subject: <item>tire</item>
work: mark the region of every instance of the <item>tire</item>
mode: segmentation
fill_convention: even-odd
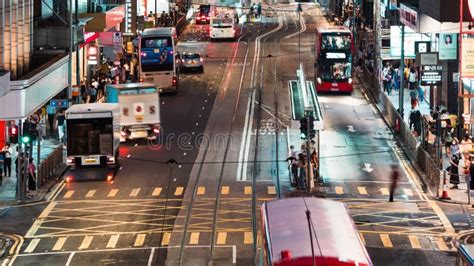
[[[200,66],[199,70],[202,74],[204,71],[204,70],[203,66]]]

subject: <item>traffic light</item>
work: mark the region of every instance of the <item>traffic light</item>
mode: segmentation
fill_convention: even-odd
[[[313,116],[309,116],[309,136],[310,138],[314,138],[316,135],[316,131],[314,127],[314,122],[315,120]]]
[[[21,139],[22,143],[28,144],[32,142],[33,141],[35,141],[38,135],[38,132],[36,128],[36,124],[32,123],[32,122],[27,120],[27,121],[24,122],[23,127],[23,134]]]
[[[29,144],[30,143],[32,139],[30,135],[24,134],[21,139],[22,143],[27,144]]]
[[[306,139],[308,135],[308,125],[306,117],[304,117],[300,119],[300,135],[301,139]]]
[[[18,142],[18,127],[15,125],[11,125],[9,129],[9,142],[13,144],[17,144]]]

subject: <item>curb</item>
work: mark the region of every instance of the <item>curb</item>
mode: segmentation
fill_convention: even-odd
[[[37,203],[44,202],[49,193],[51,192],[53,187],[57,186],[62,177],[69,168],[66,164],[57,174],[56,181],[49,184],[48,185],[46,189],[46,193],[44,193],[41,197],[37,198],[32,198],[34,199],[23,201],[25,202],[20,202],[17,200],[4,201],[0,201],[0,207],[16,206],[20,206],[24,205]]]

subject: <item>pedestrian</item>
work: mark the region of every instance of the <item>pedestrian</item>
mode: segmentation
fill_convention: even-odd
[[[10,177],[11,175],[11,169],[13,150],[8,142],[4,147],[3,146],[2,152],[4,156],[4,176],[6,177]]]
[[[425,93],[423,88],[422,86],[418,86],[418,98],[420,103],[423,103],[424,101],[424,93]]]
[[[472,149],[472,141],[470,135],[466,134],[463,138],[460,143],[460,152],[463,153],[470,153]]]
[[[445,138],[445,151],[446,157],[449,157],[451,153],[451,147],[453,143],[453,134],[452,136],[453,129],[452,129],[448,131]]]
[[[307,173],[307,161],[306,156],[302,153],[301,153],[297,156],[299,157],[298,162],[299,173],[298,180],[298,188],[305,191],[306,187],[305,185]]]
[[[417,91],[414,89],[410,89],[411,106],[414,108],[418,105],[418,98],[417,100],[418,95]]]
[[[451,149],[451,154],[454,156],[459,156],[460,152],[459,142],[457,138],[455,137],[454,137],[452,142]]]
[[[54,135],[54,128],[55,120],[56,108],[51,105],[51,102],[48,106],[47,104],[46,113],[47,111],[47,116],[49,127],[50,134],[51,136]]]
[[[58,114],[57,119],[56,125],[58,129],[58,133],[59,141],[63,143],[64,143],[65,127],[65,120],[64,111],[62,110],[60,110]]]
[[[4,161],[4,152],[0,152],[0,186],[2,186],[3,179],[3,175]]]
[[[95,103],[97,99],[97,90],[94,86],[90,86],[89,89],[89,93],[88,91],[89,97],[89,103]]]
[[[413,65],[410,69],[408,76],[409,88],[410,90],[414,90],[416,89],[417,77],[416,69]]]
[[[390,191],[389,202],[393,202],[394,200],[394,194],[398,184],[398,181],[400,177],[400,173],[397,165],[393,164],[391,167],[392,171],[391,172],[391,180]]]
[[[286,160],[289,160],[291,164],[290,167],[291,167],[291,171],[294,181],[292,181],[292,185],[293,184],[296,186],[298,183],[298,154],[294,147],[295,146],[290,146],[290,157]]]
[[[35,166],[33,158],[29,158],[28,161],[28,188],[29,192],[37,190],[36,189],[36,166]]]
[[[313,150],[312,154],[311,152],[311,164],[313,172],[313,176],[316,178],[318,177],[317,172],[318,174],[318,166],[319,168],[318,160],[318,156],[316,150]]]
[[[453,155],[453,156],[450,161],[449,173],[450,175],[450,183],[453,184],[452,189],[457,189],[460,182],[459,177],[459,160],[457,155]]]
[[[162,11],[160,18],[160,26],[163,26],[161,27],[165,26],[166,20],[166,15],[165,11]]]

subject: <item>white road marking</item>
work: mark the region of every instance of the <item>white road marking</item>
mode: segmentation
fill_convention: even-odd
[[[53,251],[57,251],[62,249],[67,239],[67,237],[59,237],[52,249]]]
[[[152,195],[153,196],[159,196],[161,194],[162,188],[160,187],[158,187],[154,189]]]
[[[91,197],[93,197],[95,195],[96,191],[97,190],[89,190],[87,194],[85,196],[86,198]]]
[[[133,246],[135,247],[139,247],[143,246],[144,243],[146,238],[146,234],[138,234],[136,237],[136,239]]]
[[[117,235],[112,235],[109,240],[107,244],[106,248],[115,248],[116,245],[119,239],[120,235],[116,234]]]
[[[71,198],[74,193],[74,190],[69,190],[71,191],[67,191],[64,196],[63,198],[65,199],[70,198]]]
[[[67,262],[66,262],[65,266],[70,266],[71,263],[73,258],[76,253],[77,252],[72,252],[68,258]]]
[[[118,192],[118,189],[111,189],[111,190],[107,196],[108,197],[115,197]]]
[[[136,197],[139,193],[141,189],[140,188],[137,188],[133,189],[129,195],[131,197]]]
[[[148,262],[148,266],[152,266],[153,259],[155,251],[156,248],[152,248],[150,254],[150,256]]]

